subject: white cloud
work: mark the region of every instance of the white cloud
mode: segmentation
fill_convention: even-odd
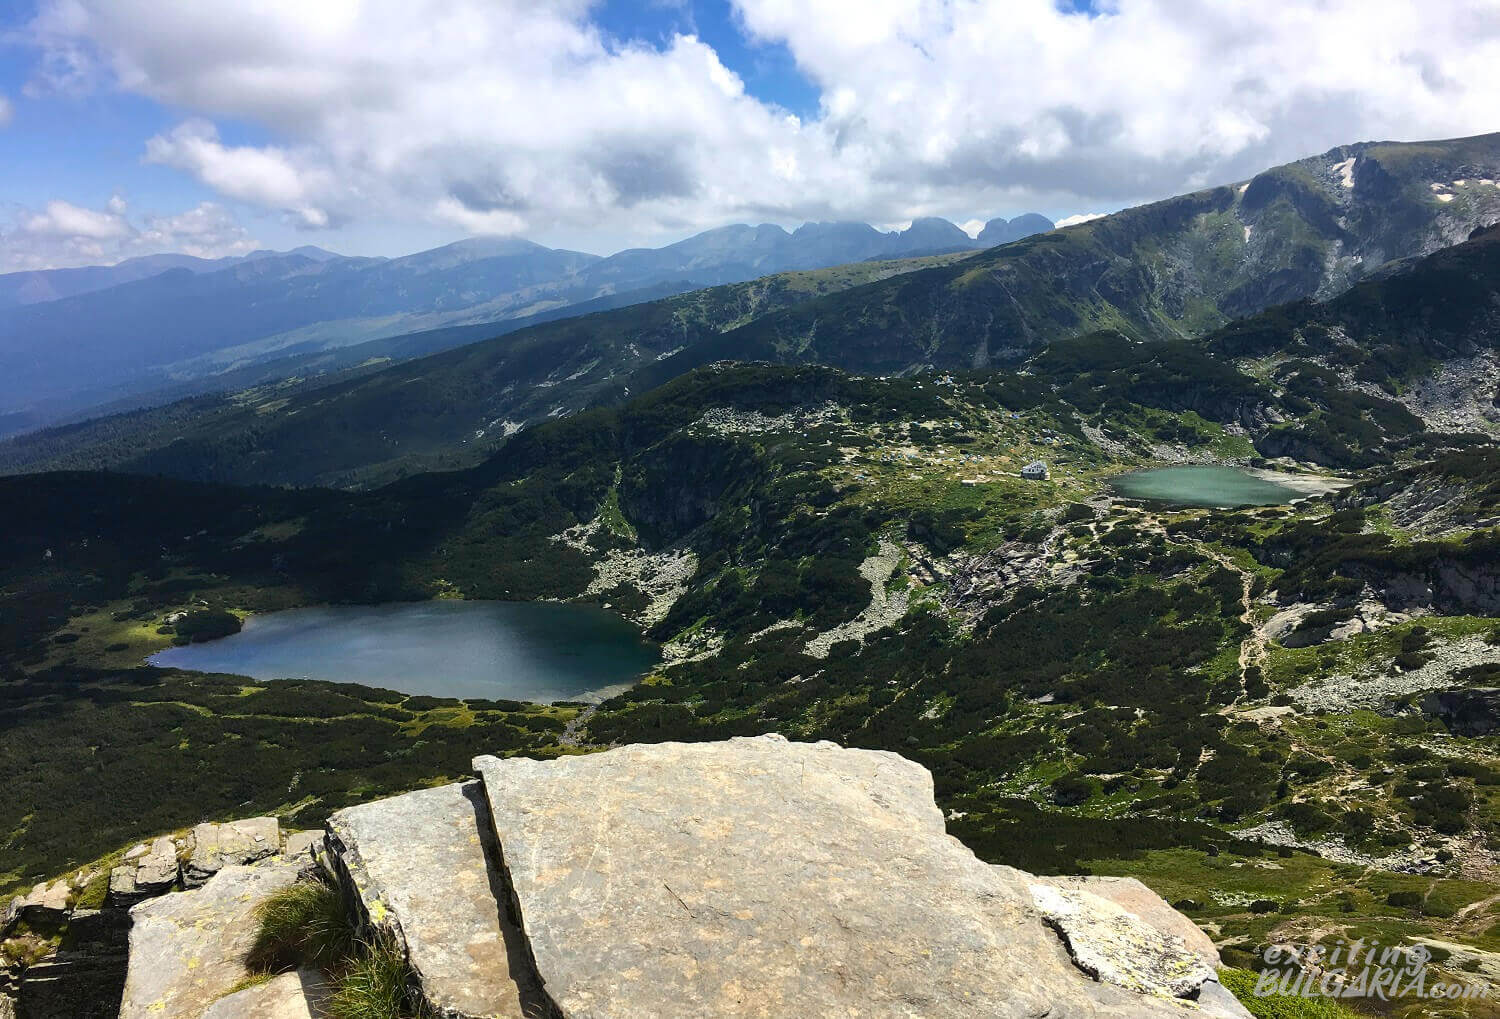
[[[83,208],[61,200],[55,200],[48,203],[43,212],[27,215],[22,220],[22,231],[29,234],[48,237],[75,237],[93,241],[114,240],[127,236],[133,230],[120,214],[108,209],[100,211]]]
[[[1116,206],[1248,175],[1261,167],[1358,139],[1440,137],[1494,130],[1493,99],[1500,81],[1500,0],[1420,5],[1407,0],[1292,0],[1270,4],[1108,0],[1098,17],[1063,12],[1053,0],[731,0],[749,33],[786,47],[823,96],[818,113],[804,121],[755,99],[703,41],[683,34],[656,48],[614,45],[589,23],[589,0],[273,0],[239,9],[233,19],[199,0],[46,0],[31,33],[42,55],[32,88],[87,89],[103,82],[191,112],[192,119],[147,143],[146,158],[188,172],[224,196],[283,211],[301,226],[394,220],[450,224],[472,232],[649,234],[684,231],[731,220],[856,218],[889,223],[927,214],[1010,215],[1033,208]],[[253,124],[275,143],[226,145],[213,123]]]
[[[258,247],[229,211],[214,202],[206,202],[176,215],[146,214],[133,223],[127,215],[127,202],[116,194],[103,209],[89,209],[59,200],[50,201],[41,212],[22,209],[15,216],[12,228],[0,232],[0,272],[112,263],[134,256],[172,251],[208,258],[246,253]]]
[[[321,171],[298,169],[287,152],[275,147],[227,147],[220,142],[216,128],[209,122],[199,119],[183,123],[168,134],[154,136],[146,142],[145,160],[186,170],[220,193],[228,197],[282,210],[292,215],[302,225],[313,228],[329,225],[327,212],[308,201],[309,192]]]
[[[1064,217],[1056,221],[1055,228],[1062,228],[1079,224],[1102,218],[1108,214],[1105,213],[1082,213]]]
[[[0,128],[9,124],[13,116],[13,107],[11,102],[5,94],[0,93]]]

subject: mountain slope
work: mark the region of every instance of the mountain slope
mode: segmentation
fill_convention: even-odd
[[[896,374],[927,366],[950,370],[986,369],[1024,361],[1053,341],[1108,331],[1135,342],[1205,334],[1228,318],[1286,301],[1335,295],[1383,266],[1462,242],[1476,226],[1500,218],[1500,134],[1450,142],[1352,145],[1265,172],[1250,181],[1175,198],[926,267],[911,263],[860,279],[857,266],[829,272],[839,283],[808,289],[772,278],[709,297],[711,328],[693,313],[678,321],[691,299],[516,334],[501,342],[377,372],[318,394],[262,393],[240,404],[217,402],[200,414],[172,414],[172,429],[125,427],[91,450],[84,430],[0,449],[0,466],[12,471],[50,466],[104,466],[218,480],[351,484],[387,477],[400,464],[470,463],[503,430],[647,390],[700,365],[728,359],[823,363],[866,374]],[[1382,397],[1364,394],[1338,416],[1366,414]],[[1357,447],[1385,442],[1385,430]]]
[[[1288,301],[1333,296],[1388,261],[1423,255],[1464,240],[1475,229],[1500,219],[1500,134],[1467,139],[1411,144],[1361,142],[1267,171],[1251,180],[1162,201],[983,252],[960,263],[824,297],[770,316],[688,354],[678,368],[728,357],[756,357],[830,364],[861,372],[892,373],[923,366],[958,370],[1017,361],[1052,340],[1108,327],[1136,340],[1196,335],[1236,318]]]
[[[0,275],[0,308],[52,301],[155,276],[173,269],[186,269],[195,273],[213,272],[247,261],[282,255],[298,256],[317,261],[327,261],[343,257],[315,246],[305,245],[287,252],[259,250],[244,255],[210,259],[180,254],[158,254],[129,258],[114,265],[13,272]]]
[[[229,396],[214,395],[30,434],[0,442],[0,470],[12,472],[81,467],[105,467],[199,479],[231,479],[280,484],[368,485],[414,470],[472,464],[521,425],[625,398],[632,386],[629,373],[722,331],[806,298],[961,257],[952,255],[886,262],[862,262],[836,268],[782,274],[540,325],[393,367],[314,382],[274,384]]]
[[[1424,485],[1406,472],[1372,473],[1349,507],[1322,501],[1242,511],[1158,510],[1112,496],[1113,474],[1149,461],[1118,448],[1168,440],[1209,456],[1237,438],[1189,413],[1155,413],[1128,398],[1185,393],[1207,370],[1153,388],[1134,370],[1125,399],[1082,411],[1051,387],[1076,373],[1074,340],[1054,345],[1024,374],[938,380],[856,378],[820,366],[718,365],[628,401],[527,429],[490,460],[465,471],[419,475],[371,492],[252,490],[101,473],[0,479],[0,712],[10,738],[0,743],[0,824],[14,834],[0,888],[30,883],[204,817],[272,811],[301,828],[359,797],[430,784],[485,749],[560,754],[612,743],[709,740],[771,731],[905,753],[929,767],[951,832],[987,860],[1036,869],[1136,875],[1218,929],[1228,961],[1245,966],[1254,948],[1330,922],[1379,931],[1383,942],[1491,946],[1482,905],[1495,893],[1489,839],[1500,821],[1490,794],[1500,775],[1500,736],[1453,733],[1411,703],[1422,690],[1492,686],[1500,654],[1494,502],[1471,498],[1483,530],[1433,540],[1406,530],[1378,493]],[[434,597],[568,599],[615,606],[667,645],[657,676],[582,714],[578,706],[416,697],[342,684],[253,681],[141,666],[143,656],[172,642],[175,613],[204,605],[243,613],[325,602],[375,602]],[[1275,395],[1220,360],[1218,385]],[[1018,466],[1043,455],[1056,467],[1049,481],[1022,481]],[[1488,482],[1493,460],[1433,467]],[[1265,621],[1291,615],[1297,641]],[[1137,345],[1112,344],[1120,369]]]
[[[446,326],[510,320],[672,283],[680,289],[736,282],[788,270],[974,249],[980,244],[944,220],[923,220],[900,232],[883,233],[863,224],[807,224],[792,235],[775,225],[723,227],[659,249],[630,249],[605,258],[514,239],[473,239],[394,259],[343,258],[310,248],[284,254],[264,252],[215,262],[174,256],[150,256],[113,267],[0,276],[0,420],[16,430],[75,417],[79,412],[134,398],[139,404],[174,386],[298,351],[326,350],[378,338]]]

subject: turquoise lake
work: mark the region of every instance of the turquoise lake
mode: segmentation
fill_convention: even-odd
[[[1183,465],[1127,473],[1113,479],[1112,486],[1121,496],[1169,506],[1223,508],[1284,504],[1307,493],[1238,468],[1200,465]]]
[[[296,609],[249,617],[240,633],[216,640],[164,650],[147,659],[152,665],[242,675],[264,680],[290,678],[359,683],[413,694],[548,702],[579,699],[606,689],[632,683],[659,661],[658,650],[622,617],[595,607],[542,603],[445,600],[372,606],[328,606]]]

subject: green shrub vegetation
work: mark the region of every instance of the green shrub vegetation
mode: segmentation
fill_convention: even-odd
[[[1254,995],[1257,973],[1245,969],[1225,968],[1219,971],[1220,980],[1256,1019],[1358,1019],[1359,1014],[1346,1007],[1340,1000],[1324,997],[1308,997],[1288,995]]]

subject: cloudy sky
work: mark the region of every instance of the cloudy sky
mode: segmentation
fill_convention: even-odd
[[[603,253],[632,244],[660,244],[722,223],[857,219],[890,226],[927,214],[965,222],[1035,210],[1057,217],[1103,211],[1250,175],[1258,169],[1357,139],[1450,137],[1500,129],[1500,0],[603,0],[0,0],[0,270],[106,262],[161,249],[212,255],[311,243],[355,254],[397,254],[476,234],[514,235]]]

